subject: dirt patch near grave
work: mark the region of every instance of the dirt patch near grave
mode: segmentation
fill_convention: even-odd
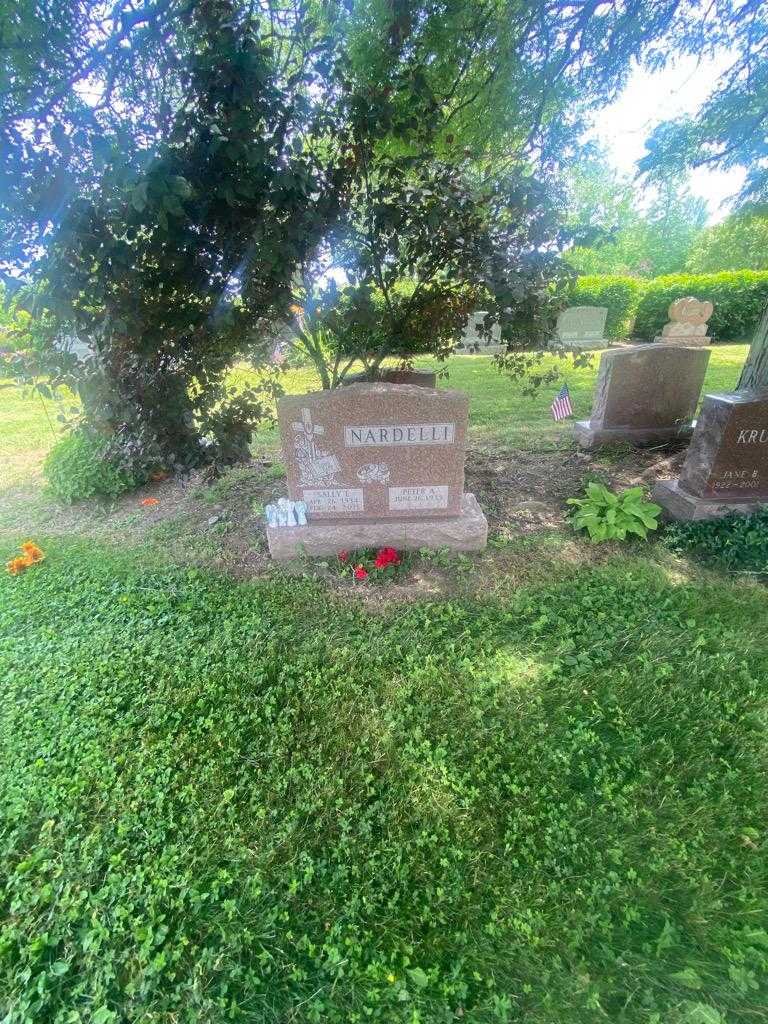
[[[564,527],[568,513],[567,498],[578,496],[589,480],[599,480],[612,488],[623,488],[640,485],[650,488],[656,480],[675,475],[684,455],[683,447],[676,451],[665,448],[637,450],[625,445],[615,445],[594,453],[565,448],[531,451],[512,449],[471,449],[467,452],[466,489],[475,493],[488,518],[491,532],[508,531],[526,534]]]
[[[535,450],[486,446],[467,449],[465,488],[475,494],[489,520],[489,547],[485,552],[471,555],[440,553],[413,557],[411,568],[395,582],[383,586],[357,585],[345,575],[340,575],[333,559],[284,566],[273,563],[268,553],[262,515],[263,506],[286,493],[282,464],[269,452],[212,480],[201,473],[151,484],[108,505],[92,502],[64,508],[42,499],[39,491],[16,491],[0,494],[0,533],[12,546],[32,535],[75,535],[122,546],[148,546],[173,561],[219,570],[239,580],[273,576],[286,572],[309,573],[325,578],[332,589],[360,595],[372,609],[392,602],[467,596],[487,587],[525,585],[551,573],[564,560],[574,564],[596,563],[619,549],[613,545],[593,545],[573,534],[567,524],[567,498],[579,495],[588,480],[599,480],[614,488],[653,484],[656,479],[674,476],[685,452],[656,449],[637,450],[618,445],[593,453],[584,453],[569,445]],[[158,504],[141,504],[148,497]]]

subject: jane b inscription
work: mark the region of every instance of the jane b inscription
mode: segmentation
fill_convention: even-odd
[[[309,512],[362,512],[364,508],[363,488],[330,488],[328,489],[305,489],[302,494]]]
[[[374,425],[346,426],[345,431],[345,447],[388,446],[454,444],[455,423],[435,423],[430,424]]]
[[[442,485],[431,486],[389,487],[389,509],[407,511],[411,510],[444,509],[448,507],[449,487]]]
[[[715,492],[723,491],[756,490],[762,488],[758,470],[745,470],[727,470],[719,477],[710,477],[710,488]]]

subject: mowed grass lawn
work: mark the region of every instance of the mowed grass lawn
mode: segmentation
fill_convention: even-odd
[[[555,366],[560,370],[561,379],[558,383],[542,386],[535,395],[526,395],[522,381],[513,381],[499,373],[489,356],[458,356],[441,365],[427,359],[416,362],[419,367],[448,371],[448,376],[440,379],[437,385],[466,391],[470,397],[470,420],[471,436],[473,441],[520,445],[532,445],[570,440],[572,427],[570,422],[555,423],[551,418],[550,407],[554,395],[564,381],[568,383],[577,419],[589,417],[599,361],[599,352],[593,354],[590,366],[575,368],[570,358],[558,360],[546,356],[540,365],[544,368]],[[748,345],[723,345],[713,348],[704,387],[705,391],[731,390],[735,385],[748,350]],[[285,389],[294,393],[320,388],[315,374],[308,370],[298,370],[286,375]],[[277,444],[277,432],[273,430],[261,432],[256,441]],[[242,369],[234,374],[235,379],[252,377],[251,373]]]
[[[768,611],[765,589],[751,579],[704,573],[641,542],[596,563],[565,558],[548,581],[516,589],[495,578],[492,598],[482,577],[498,563],[477,559],[475,599],[364,603],[315,579],[282,573],[248,584],[160,560],[156,550],[59,536],[38,536],[47,559],[18,578],[0,577],[0,1020],[12,1024],[357,1024],[368,1021],[402,1024],[529,1022],[533,1024],[757,1024],[768,1021],[767,743]],[[474,437],[503,443],[527,429],[510,385],[468,357],[451,364],[451,384],[471,388]],[[740,362],[731,348],[714,351],[710,388],[731,387]],[[536,400],[537,441],[552,436],[546,396]],[[588,381],[568,372],[578,411],[588,411]],[[523,557],[537,558],[537,540],[530,538]],[[25,535],[8,538],[6,557]]]
[[[428,360],[419,361],[418,366],[448,369],[448,377],[439,380],[439,386],[465,390],[470,396],[470,419],[472,440],[480,442],[536,445],[569,440],[571,432],[570,422],[554,424],[548,408],[559,385],[546,385],[535,396],[524,395],[523,383],[500,376],[489,357],[457,356],[439,367]],[[3,388],[9,381],[0,381],[0,490],[39,478],[42,461],[58,435],[57,403],[42,400],[38,395],[28,396],[14,388]],[[588,417],[600,354],[594,354],[591,366],[575,369],[569,360],[554,361],[549,357],[541,364],[546,367],[554,363],[562,370],[562,379],[568,383],[577,417]],[[744,345],[724,345],[713,349],[705,384],[705,390],[728,390],[735,385],[748,348]],[[319,388],[319,380],[311,369],[295,369],[287,372],[282,381],[287,392],[296,393]],[[255,437],[255,447],[277,447],[279,442],[276,427],[260,430]],[[235,386],[256,380],[258,374],[242,364],[232,371],[231,379]]]

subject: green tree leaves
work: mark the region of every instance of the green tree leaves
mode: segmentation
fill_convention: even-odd
[[[694,273],[716,273],[722,271],[755,270],[768,270],[768,207],[749,207],[702,231],[693,244],[686,263],[686,269]]]

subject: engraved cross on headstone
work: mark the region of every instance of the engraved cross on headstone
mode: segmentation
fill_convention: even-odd
[[[301,411],[302,422],[293,421],[292,426],[294,431],[304,433],[311,451],[314,455],[316,451],[314,437],[324,434],[324,427],[319,425],[313,425],[311,415],[309,408],[303,407]]]

